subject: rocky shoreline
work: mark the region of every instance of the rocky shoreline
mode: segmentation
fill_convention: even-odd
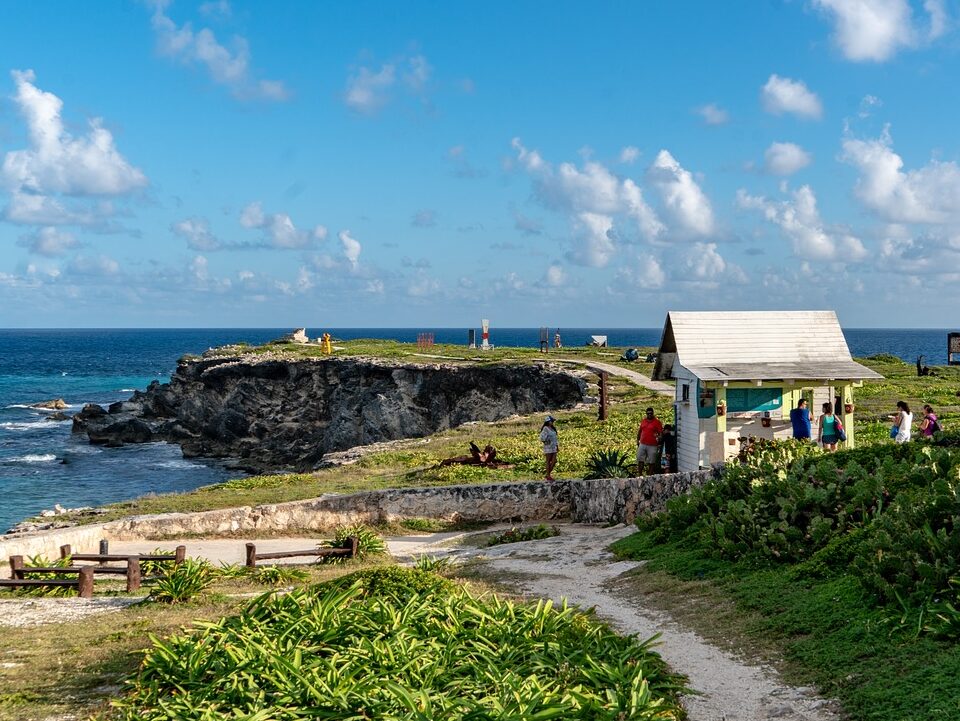
[[[74,432],[86,433],[91,443],[111,446],[160,441],[180,444],[185,457],[228,458],[235,467],[254,472],[309,471],[318,467],[327,453],[385,441],[422,437],[472,421],[497,421],[506,417],[577,406],[586,396],[586,382],[570,373],[541,364],[424,364],[365,358],[309,358],[272,353],[220,355],[182,359],[169,383],[154,382],[144,391],[106,408],[90,403],[74,417]]]

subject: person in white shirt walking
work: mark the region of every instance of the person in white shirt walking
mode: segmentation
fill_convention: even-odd
[[[543,445],[543,452],[545,457],[546,467],[545,481],[553,481],[552,471],[556,464],[559,447],[557,431],[554,424],[555,420],[552,415],[548,415],[542,425],[539,437]]]

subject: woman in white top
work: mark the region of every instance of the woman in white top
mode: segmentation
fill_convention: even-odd
[[[559,448],[558,443],[558,435],[554,425],[555,418],[551,415],[548,415],[545,420],[541,429],[539,437],[543,445],[543,451],[546,463],[546,471],[545,480],[549,481],[553,481],[552,472],[557,460],[557,456]]]
[[[896,443],[905,443],[911,440],[911,429],[913,416],[907,403],[901,400],[897,404],[898,411],[893,424],[899,429],[894,439]]]

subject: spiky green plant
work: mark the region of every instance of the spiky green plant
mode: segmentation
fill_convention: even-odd
[[[451,561],[450,557],[431,556],[424,554],[418,557],[413,567],[418,570],[434,573],[442,573],[448,570],[451,566]]]
[[[248,604],[239,615],[197,625],[193,631],[154,643],[123,696],[114,702],[118,721],[203,721],[227,717],[261,721],[300,721],[304,719],[393,719],[397,721],[459,721],[487,719],[551,719],[675,721],[684,717],[678,699],[683,684],[651,650],[652,642],[617,635],[606,626],[572,608],[547,601],[531,604],[475,596],[443,579],[427,584],[428,573],[394,568],[392,584],[368,582],[383,573],[355,574],[348,581],[297,589],[287,594],[266,594]]]
[[[544,524],[539,525],[522,529],[514,527],[506,531],[491,538],[487,545],[492,546],[504,544],[534,540],[539,540],[552,537],[559,535],[559,529],[555,526],[548,526]]]
[[[590,455],[586,462],[587,472],[584,476],[585,479],[628,478],[634,475],[630,467],[630,458],[627,453],[614,449],[605,449],[596,451]]]
[[[320,547],[344,548],[348,543],[348,539],[355,536],[358,540],[357,559],[363,559],[369,556],[383,554],[387,552],[386,544],[381,536],[376,530],[365,524],[358,523],[338,527],[335,531],[334,540],[322,543]],[[343,557],[324,557],[325,562],[336,563],[344,561]]]
[[[30,567],[54,567],[59,568],[72,566],[72,560],[70,556],[51,560],[42,555],[28,556],[24,564],[24,579],[55,580],[76,579],[76,574],[47,573],[41,574],[28,572]],[[17,592],[23,595],[55,597],[74,595],[75,591],[69,587],[57,586],[33,586],[22,588]]]
[[[277,586],[292,585],[300,583],[304,583],[309,580],[310,574],[302,569],[286,566],[275,565],[273,566],[266,566],[258,568],[253,575],[253,580],[257,583],[262,585]]]
[[[191,601],[200,595],[216,581],[216,570],[207,560],[187,559],[184,562],[166,570],[158,579],[149,596],[150,600],[165,603],[181,603]]]

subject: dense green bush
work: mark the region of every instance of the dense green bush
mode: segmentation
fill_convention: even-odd
[[[114,703],[117,718],[129,721],[236,719],[282,721],[298,719],[390,719],[398,721],[509,719],[622,719],[667,721],[684,717],[678,703],[681,680],[669,673],[648,642],[618,635],[586,615],[567,607],[555,608],[551,602],[525,604],[489,597],[480,599],[461,589],[438,593],[411,592],[413,586],[429,586],[423,573],[394,569],[392,583],[369,584],[371,578],[386,579],[385,570],[355,574],[349,587],[342,581],[283,594],[266,594],[253,601],[238,615],[203,624],[187,634],[154,642],[125,695]],[[433,586],[449,584],[440,578]]]
[[[502,533],[494,536],[490,539],[487,545],[490,546],[534,540],[541,540],[559,535],[559,529],[555,526],[548,526],[545,524],[539,524],[535,526],[522,529],[513,527]]]
[[[824,578],[836,573],[853,573],[878,602],[902,610],[918,628],[953,634],[960,626],[960,513],[960,453],[955,452],[960,436],[943,434],[930,442],[882,445],[830,454],[815,453],[796,443],[767,443],[740,463],[728,466],[720,478],[668,502],[666,512],[637,522],[656,540],[678,542],[705,549],[718,558],[746,563],[791,563],[793,576]]]
[[[190,601],[196,598],[210,587],[217,580],[217,571],[208,561],[188,558],[183,562],[174,566],[169,566],[157,580],[148,598],[154,601],[165,603],[182,603]]]
[[[325,542],[321,545],[327,547],[342,548],[347,546],[349,538],[354,537],[358,538],[357,559],[363,559],[372,555],[379,555],[387,553],[387,546],[381,535],[374,529],[362,523],[357,523],[351,525],[341,526],[336,529],[334,540]],[[343,557],[324,557],[324,561],[335,563],[344,561]]]

